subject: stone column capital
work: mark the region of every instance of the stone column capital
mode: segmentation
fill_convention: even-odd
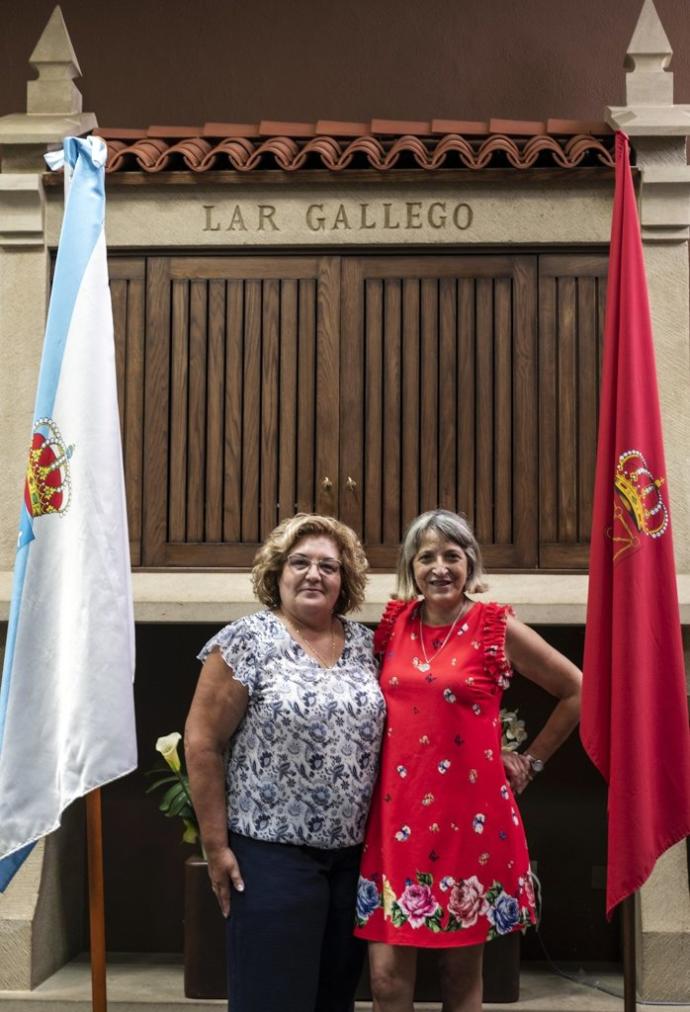
[[[82,112],[82,97],[74,82],[81,72],[60,8],[56,6],[30,57],[30,64],[38,73],[38,78],[27,83],[27,109],[25,113],[15,113],[0,118],[0,143],[3,172],[39,172],[44,168],[42,157],[45,151],[60,145],[65,136],[86,134],[98,126],[95,114]]]
[[[690,105],[675,105],[673,99],[673,73],[668,69],[673,55],[671,47],[652,0],[645,0],[625,57],[627,105],[606,108],[606,120],[614,129],[624,131],[630,138],[635,155],[635,163],[641,174],[640,201],[640,217],[642,237],[645,242],[684,242],[690,237],[690,170],[687,165],[686,139],[690,132]]]

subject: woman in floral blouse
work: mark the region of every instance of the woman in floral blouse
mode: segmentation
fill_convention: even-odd
[[[527,846],[515,798],[578,723],[580,671],[534,632],[515,619],[509,607],[472,601],[467,594],[485,590],[479,547],[465,518],[444,510],[434,510],[413,520],[403,543],[398,574],[398,599],[390,603],[376,634],[376,651],[383,653],[381,684],[388,710],[377,786],[366,836],[357,903],[357,935],[369,941],[372,988],[376,1012],[411,1012],[418,947],[440,949],[441,982],[446,1012],[479,1012],[482,999],[482,955],[485,942],[527,926],[534,920],[534,897]],[[513,674],[512,667],[559,698],[552,714],[526,754],[501,754],[500,699]]]
[[[254,590],[264,609],[225,627],[205,645],[199,656],[204,664],[186,725],[185,744],[192,795],[207,858],[212,886],[227,920],[229,1001],[232,1012],[350,1012],[365,946],[351,935],[361,845],[375,777],[385,710],[373,660],[371,632],[341,616],[363,602],[367,562],[354,532],[333,518],[301,514],[278,525],[258,552],[252,572]]]

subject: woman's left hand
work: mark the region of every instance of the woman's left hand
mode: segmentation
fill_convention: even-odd
[[[528,759],[523,755],[516,752],[506,751],[502,751],[501,756],[504,766],[508,782],[512,790],[516,794],[520,794],[533,778],[531,766]]]

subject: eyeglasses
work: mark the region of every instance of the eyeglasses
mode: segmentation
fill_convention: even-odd
[[[335,559],[327,558],[315,560],[302,555],[296,554],[288,557],[286,562],[289,567],[295,574],[304,575],[315,565],[320,575],[326,577],[333,577],[338,574],[341,568],[341,562]]]

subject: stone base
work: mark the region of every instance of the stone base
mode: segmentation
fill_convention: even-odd
[[[108,963],[108,1002],[112,1012],[169,1012],[177,1008],[192,1012],[227,1008],[227,1002],[220,1000],[192,1000],[184,998],[182,958],[177,956],[112,954]],[[590,984],[597,982],[615,992],[615,996],[559,976],[539,964],[531,964],[521,975],[521,999],[513,1005],[484,1004],[484,1012],[506,1012],[507,1008],[520,1012],[621,1012],[622,974],[610,968],[583,976]],[[0,1012],[87,1012],[91,1008],[90,971],[87,957],[81,957],[67,965],[33,991],[0,991]],[[440,1012],[439,1004],[417,1004],[417,1012]],[[367,1002],[357,1002],[356,1012],[371,1012],[371,1005]],[[689,1005],[676,1006],[677,1012],[690,1012]],[[574,978],[578,976],[578,968],[570,965],[569,970]]]

